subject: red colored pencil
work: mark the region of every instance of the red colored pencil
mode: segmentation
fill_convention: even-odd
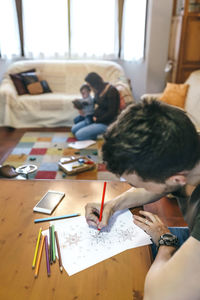
[[[104,203],[105,196],[106,186],[107,182],[104,182],[103,191],[101,205],[100,211],[99,222],[102,220],[102,216]],[[100,230],[99,227],[98,230]]]

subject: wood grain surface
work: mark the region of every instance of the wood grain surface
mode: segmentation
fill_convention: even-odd
[[[22,300],[53,299],[60,300],[64,299],[71,300],[92,300],[96,299],[105,300],[109,299],[124,300],[143,299],[143,294],[144,280],[151,263],[151,254],[148,246],[141,247],[129,250],[112,257],[72,276],[68,276],[65,270],[60,274],[58,260],[51,268],[51,277],[47,276],[45,255],[45,251],[43,251],[39,274],[38,278],[34,279],[34,270],[32,270],[32,262],[39,228],[46,229],[50,226],[48,222],[44,223],[34,224],[34,219],[48,216],[46,215],[33,212],[33,207],[49,189],[54,190],[64,191],[66,195],[52,215],[56,216],[78,212],[84,215],[84,207],[87,202],[92,202],[101,201],[103,185],[103,181],[73,181],[59,180],[55,181],[39,180],[35,181],[23,180],[0,180],[0,186],[0,286],[0,299],[5,300],[13,300],[18,299]],[[105,202],[115,197],[130,188],[128,184],[121,182],[108,182],[106,191]]]

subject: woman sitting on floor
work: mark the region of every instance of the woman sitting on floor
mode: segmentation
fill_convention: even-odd
[[[109,124],[111,124],[116,118],[119,112],[120,100],[120,96],[118,90],[113,86],[107,82],[104,82],[102,78],[95,72],[92,72],[87,75],[85,79],[86,83],[90,86],[93,91],[95,95],[95,100],[94,98],[95,105],[95,109],[93,119],[93,123],[88,125],[87,125],[85,121],[82,121],[72,126],[72,132],[78,140],[86,140],[91,139],[96,140],[98,135],[103,134],[106,130]]]

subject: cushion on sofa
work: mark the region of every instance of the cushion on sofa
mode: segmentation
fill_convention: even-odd
[[[34,82],[27,85],[27,89],[29,94],[35,95],[37,94],[48,93],[52,92],[50,88],[49,87],[48,83],[44,80],[41,81],[35,82]]]
[[[15,87],[17,91],[18,95],[22,95],[27,94],[27,90],[25,85],[24,84],[21,74],[29,73],[34,72],[35,72],[35,69],[31,69],[29,70],[13,74],[9,74],[9,75],[12,80]]]
[[[27,87],[27,85],[31,83],[38,82],[39,80],[38,76],[37,76],[36,72],[22,72],[20,75],[24,83],[25,87]]]
[[[162,95],[159,99],[171,105],[177,106],[183,108],[184,108],[185,104],[185,102],[189,86],[188,84],[183,84],[167,83],[167,85]]]
[[[114,85],[119,92],[120,96],[120,110],[122,110],[129,104],[133,103],[133,98],[129,85],[125,83],[121,82],[118,82],[114,84]]]

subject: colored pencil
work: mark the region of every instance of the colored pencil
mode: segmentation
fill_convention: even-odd
[[[38,234],[38,236],[36,244],[34,256],[32,266],[32,268],[35,268],[36,261],[39,245],[40,240],[42,229],[41,227]]]
[[[52,226],[52,242],[53,256],[53,262],[57,261],[56,260],[55,243],[55,236],[54,231],[55,233],[55,228],[53,224]]]
[[[107,182],[104,182],[103,190],[102,197],[101,205],[100,212],[99,221],[100,223],[102,219],[103,209],[105,196],[106,186]],[[98,230],[100,231],[99,227]]]
[[[48,250],[49,252],[48,247],[48,238],[45,234],[45,246],[46,258],[47,272],[48,276],[50,276],[50,268],[49,258],[49,254]]]
[[[80,215],[79,213],[75,213],[75,214],[64,215],[62,216],[52,217],[39,219],[35,219],[34,222],[35,223],[50,221],[60,220],[61,219],[73,217],[80,216]]]
[[[42,237],[40,246],[39,251],[37,262],[35,272],[35,278],[39,277],[38,276],[39,268],[41,260],[43,247],[44,245],[44,237],[45,239],[44,234]]]
[[[53,255],[52,240],[52,226],[49,226],[49,233],[50,247],[49,251],[50,255],[49,256],[50,264],[54,263],[53,262]]]
[[[59,266],[61,273],[63,269],[61,254],[59,242],[57,231],[55,231],[55,235],[57,248],[59,261]]]

